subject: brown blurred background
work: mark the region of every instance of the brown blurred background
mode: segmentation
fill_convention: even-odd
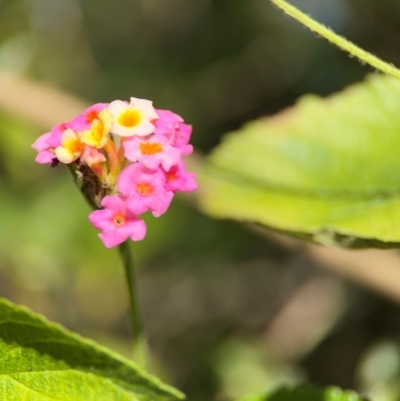
[[[199,152],[206,153],[217,145],[222,135],[259,116],[277,113],[307,92],[327,96],[373,72],[297,24],[263,0],[0,0],[0,210],[0,295],[30,308],[130,357],[130,329],[123,275],[116,252],[105,250],[87,220],[88,208],[77,192],[65,168],[52,169],[34,164],[35,152],[29,147],[36,137],[61,120],[70,118],[87,104],[136,97],[152,99],[156,107],[172,109],[194,125],[193,142]],[[133,247],[138,264],[141,303],[154,359],[154,372],[186,393],[191,401],[230,400],[255,392],[268,391],[281,383],[290,383],[307,379],[316,384],[335,384],[369,393],[379,401],[400,400],[400,308],[400,266],[395,255],[367,258],[360,252],[351,263],[331,252],[316,250],[235,222],[215,221],[199,213],[190,199],[176,199],[170,211],[160,219],[148,219],[148,237]],[[291,2],[358,44],[393,64],[400,65],[400,3],[396,0],[295,0]]]

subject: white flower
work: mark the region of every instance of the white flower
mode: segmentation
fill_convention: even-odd
[[[121,137],[142,136],[146,136],[154,132],[155,128],[153,121],[159,118],[153,106],[151,101],[132,97],[129,104],[120,100],[112,101],[107,108],[112,118],[112,133]]]

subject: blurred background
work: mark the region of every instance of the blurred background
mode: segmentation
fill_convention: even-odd
[[[277,113],[306,93],[329,95],[373,72],[286,17],[264,0],[0,0],[0,296],[10,299],[130,357],[130,330],[127,296],[117,252],[105,249],[87,220],[88,207],[77,192],[66,168],[53,169],[34,164],[35,153],[30,147],[36,138],[62,119],[71,118],[88,104],[135,97],[152,99],[156,107],[174,110],[194,125],[193,142],[201,156],[217,145],[222,135],[259,116]],[[400,290],[385,291],[385,282],[397,283],[386,269],[384,257],[372,267],[384,284],[375,289],[373,279],[360,278],[345,262],[333,262],[327,252],[321,259],[303,245],[249,226],[227,221],[214,221],[197,211],[192,198],[179,198],[161,219],[148,219],[148,237],[133,247],[139,270],[141,304],[154,360],[154,372],[186,393],[190,401],[224,401],[272,389],[281,384],[309,380],[315,384],[343,386],[373,395],[377,401],[400,401]],[[293,4],[371,52],[396,65],[400,66],[400,3],[396,0],[291,0]]]

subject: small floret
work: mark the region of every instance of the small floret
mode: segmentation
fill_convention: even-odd
[[[177,191],[186,192],[192,191],[197,189],[198,187],[194,173],[188,173],[185,169],[184,163],[182,161],[179,165],[171,167],[169,170],[164,172],[166,180],[165,188],[170,191],[177,192]]]
[[[118,191],[122,194],[128,197],[128,208],[134,214],[139,215],[147,211],[151,211],[154,217],[158,217],[164,213],[168,208],[173,196],[173,192],[165,189],[166,178],[161,170],[149,170],[137,162],[127,167],[121,172],[117,184]]]
[[[109,104],[103,103],[98,103],[91,106],[87,109],[81,114],[73,119],[69,124],[69,127],[76,131],[82,132],[90,129],[92,124],[95,120],[99,119],[99,115],[105,108]]]
[[[159,134],[166,136],[171,144],[178,149],[179,149],[182,156],[191,154],[193,151],[193,147],[189,143],[192,131],[192,126],[190,125],[184,124],[183,119],[178,115],[168,110],[164,110],[156,109],[158,116],[159,114],[159,119],[155,121],[155,135]]]
[[[152,105],[152,102],[144,99],[131,98],[131,100],[129,104],[120,100],[116,100],[109,104],[108,109],[113,119],[112,133],[124,137],[130,137],[135,135],[142,136],[151,135],[154,131],[154,125],[152,122],[158,118],[158,116]]]
[[[55,158],[54,152],[52,151],[50,146],[48,142],[49,137],[50,139],[51,133],[47,133],[42,135],[34,142],[34,143],[31,147],[38,151],[38,155],[36,157],[35,161],[40,164],[51,164]]]
[[[111,117],[107,109],[105,109],[97,114],[97,118],[92,121],[90,128],[82,133],[81,141],[85,144],[100,149],[104,147],[108,140],[111,129],[112,121]]]
[[[105,196],[101,203],[104,209],[94,211],[89,215],[89,219],[93,226],[102,231],[99,236],[107,248],[112,248],[124,242],[129,238],[135,241],[140,241],[146,236],[146,226],[143,220],[138,218],[130,212],[127,208],[126,198],[118,195]]]
[[[69,128],[62,133],[61,140],[61,145],[55,149],[55,154],[58,160],[63,163],[68,164],[74,161],[79,158],[83,154],[84,146],[76,132]]]
[[[126,158],[132,162],[139,162],[149,169],[157,169],[161,163],[163,169],[168,170],[173,166],[179,164],[181,157],[179,150],[173,147],[165,136],[161,135],[153,135],[146,137],[134,137],[130,138],[123,143]]]

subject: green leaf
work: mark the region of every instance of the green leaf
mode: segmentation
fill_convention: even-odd
[[[260,395],[246,398],[241,401],[367,401],[367,399],[358,395],[352,391],[342,391],[341,389],[334,387],[330,387],[326,389],[321,389],[308,386],[300,386],[290,389],[282,388],[268,395]]]
[[[142,371],[133,363],[93,343],[67,331],[58,325],[52,324],[24,308],[18,307],[5,300],[0,300],[0,399],[10,401],[171,401],[185,398],[182,394]]]
[[[400,81],[384,76],[374,76],[369,79],[327,99],[321,99],[315,96],[306,96],[294,107],[276,116],[248,124],[241,131],[227,136],[223,143],[210,155],[201,176],[202,195],[199,201],[203,210],[216,217],[251,221],[320,243],[350,247],[394,247],[400,244]]]

